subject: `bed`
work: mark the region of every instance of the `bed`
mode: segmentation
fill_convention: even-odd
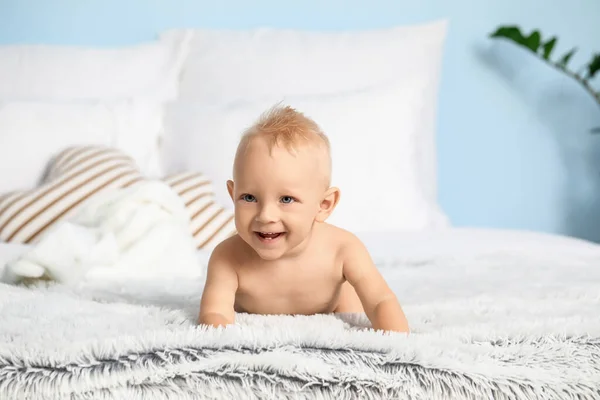
[[[363,315],[323,315],[306,317],[238,315],[237,325],[225,330],[204,330],[195,325],[203,280],[124,280],[108,276],[91,279],[75,287],[44,285],[30,288],[0,285],[0,398],[69,398],[73,399],[142,398],[164,399],[219,398],[339,398],[566,399],[594,399],[600,395],[599,337],[600,246],[575,239],[531,232],[455,228],[440,232],[402,233],[373,233],[363,236],[378,266],[404,306],[412,331],[411,335],[384,335],[370,330]],[[1,245],[0,259],[7,260],[26,250],[25,246]]]
[[[454,227],[437,199],[436,109],[447,20],[417,25],[362,32],[304,32],[284,29],[224,30],[174,30],[161,33],[156,41],[119,48],[17,45],[0,47],[0,77],[11,77],[0,84],[0,171],[10,171],[0,182],[0,399],[164,399],[269,398],[344,399],[360,398],[453,399],[600,399],[600,245],[572,238],[535,232]],[[411,328],[411,335],[374,333],[363,315],[267,316],[239,314],[235,326],[212,330],[195,324],[207,260],[216,243],[234,232],[234,215],[224,181],[230,177],[233,154],[240,132],[268,107],[284,100],[318,121],[331,140],[334,164],[333,182],[342,189],[342,200],[329,221],[358,234],[405,309]]]

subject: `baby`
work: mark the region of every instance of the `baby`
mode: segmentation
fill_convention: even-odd
[[[276,106],[262,115],[258,121],[245,132],[238,146],[233,167],[233,180],[226,183],[234,204],[237,234],[225,240],[214,249],[209,260],[206,282],[200,305],[199,324],[215,326],[234,324],[235,313],[274,314],[365,313],[375,330],[409,332],[408,324],[399,302],[378,271],[365,247],[358,238],[351,233],[325,222],[334,210],[340,199],[340,189],[330,186],[331,165],[329,141],[315,122],[292,108]]]

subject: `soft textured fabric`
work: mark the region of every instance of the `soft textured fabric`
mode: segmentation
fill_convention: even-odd
[[[148,180],[140,170],[133,159],[122,151],[110,147],[100,146],[77,146],[63,150],[52,160],[46,179],[41,186],[27,190],[13,192],[0,195],[0,240],[13,243],[36,243],[51,228],[57,223],[73,217],[89,201],[119,189],[127,188]],[[189,218],[189,230],[198,249],[209,249],[228,236],[235,232],[233,213],[224,208],[215,201],[213,188],[209,179],[201,172],[184,172],[163,178],[164,182],[182,199]]]
[[[124,280],[128,277],[157,279],[166,274],[184,279],[202,276],[204,270],[199,263],[193,238],[189,232],[189,216],[182,199],[165,183],[158,181],[144,181],[130,187],[119,189],[95,196],[85,203],[72,218],[57,223],[28,251],[5,267],[3,281],[14,283],[47,279],[62,283],[70,283],[78,280],[92,270],[119,274]]]
[[[457,239],[471,244],[469,251],[449,252],[442,241],[423,239],[419,251],[379,269],[404,306],[413,333],[408,336],[397,334],[384,335],[364,329],[370,326],[363,315],[271,316],[237,314],[237,325],[224,329],[205,329],[195,326],[203,280],[180,280],[166,275],[153,281],[96,276],[72,287],[60,286],[20,288],[0,284],[0,398],[71,399],[208,399],[231,398],[375,399],[388,398],[419,399],[441,398],[478,400],[482,398],[532,400],[598,399],[600,383],[600,320],[597,313],[600,308],[600,247],[540,236],[532,240],[501,242],[502,235],[480,246],[479,231],[469,236],[463,233]],[[400,239],[388,246],[390,260],[395,253],[398,259],[416,241]]]
[[[215,188],[212,182],[205,173],[191,172],[182,172],[163,179],[177,194],[184,202],[190,221],[190,230],[197,249],[210,250],[223,240],[236,233],[234,214],[230,209],[216,199],[214,195]]]

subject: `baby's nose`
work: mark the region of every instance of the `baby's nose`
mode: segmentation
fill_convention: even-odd
[[[277,205],[268,204],[264,204],[261,208],[259,212],[256,217],[257,222],[266,223],[277,222],[279,218],[279,211]]]

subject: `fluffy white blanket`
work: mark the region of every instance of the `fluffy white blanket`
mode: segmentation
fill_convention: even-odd
[[[224,330],[198,328],[195,323],[203,279],[140,281],[112,279],[88,279],[70,287],[63,285],[29,288],[0,285],[0,398],[139,399],[258,398],[363,399],[389,398],[514,399],[595,399],[600,398],[600,246],[569,244],[561,247],[561,241],[540,240],[530,247],[517,239],[515,245],[492,244],[475,246],[467,242],[453,248],[425,239],[419,246],[408,240],[395,243],[396,247],[419,247],[414,253],[405,252],[402,259],[390,260],[380,269],[404,305],[413,332],[410,336],[381,334],[370,331],[364,315],[307,317],[239,315],[237,325]]]
[[[189,216],[182,201],[169,186],[159,181],[147,181],[131,187],[96,196],[89,200],[76,215],[55,225],[33,246],[16,260],[9,263],[4,270],[2,281],[11,283],[41,279],[48,279],[72,285],[89,274],[117,276],[121,279],[159,279],[164,276],[197,277],[204,274],[189,229]]]

